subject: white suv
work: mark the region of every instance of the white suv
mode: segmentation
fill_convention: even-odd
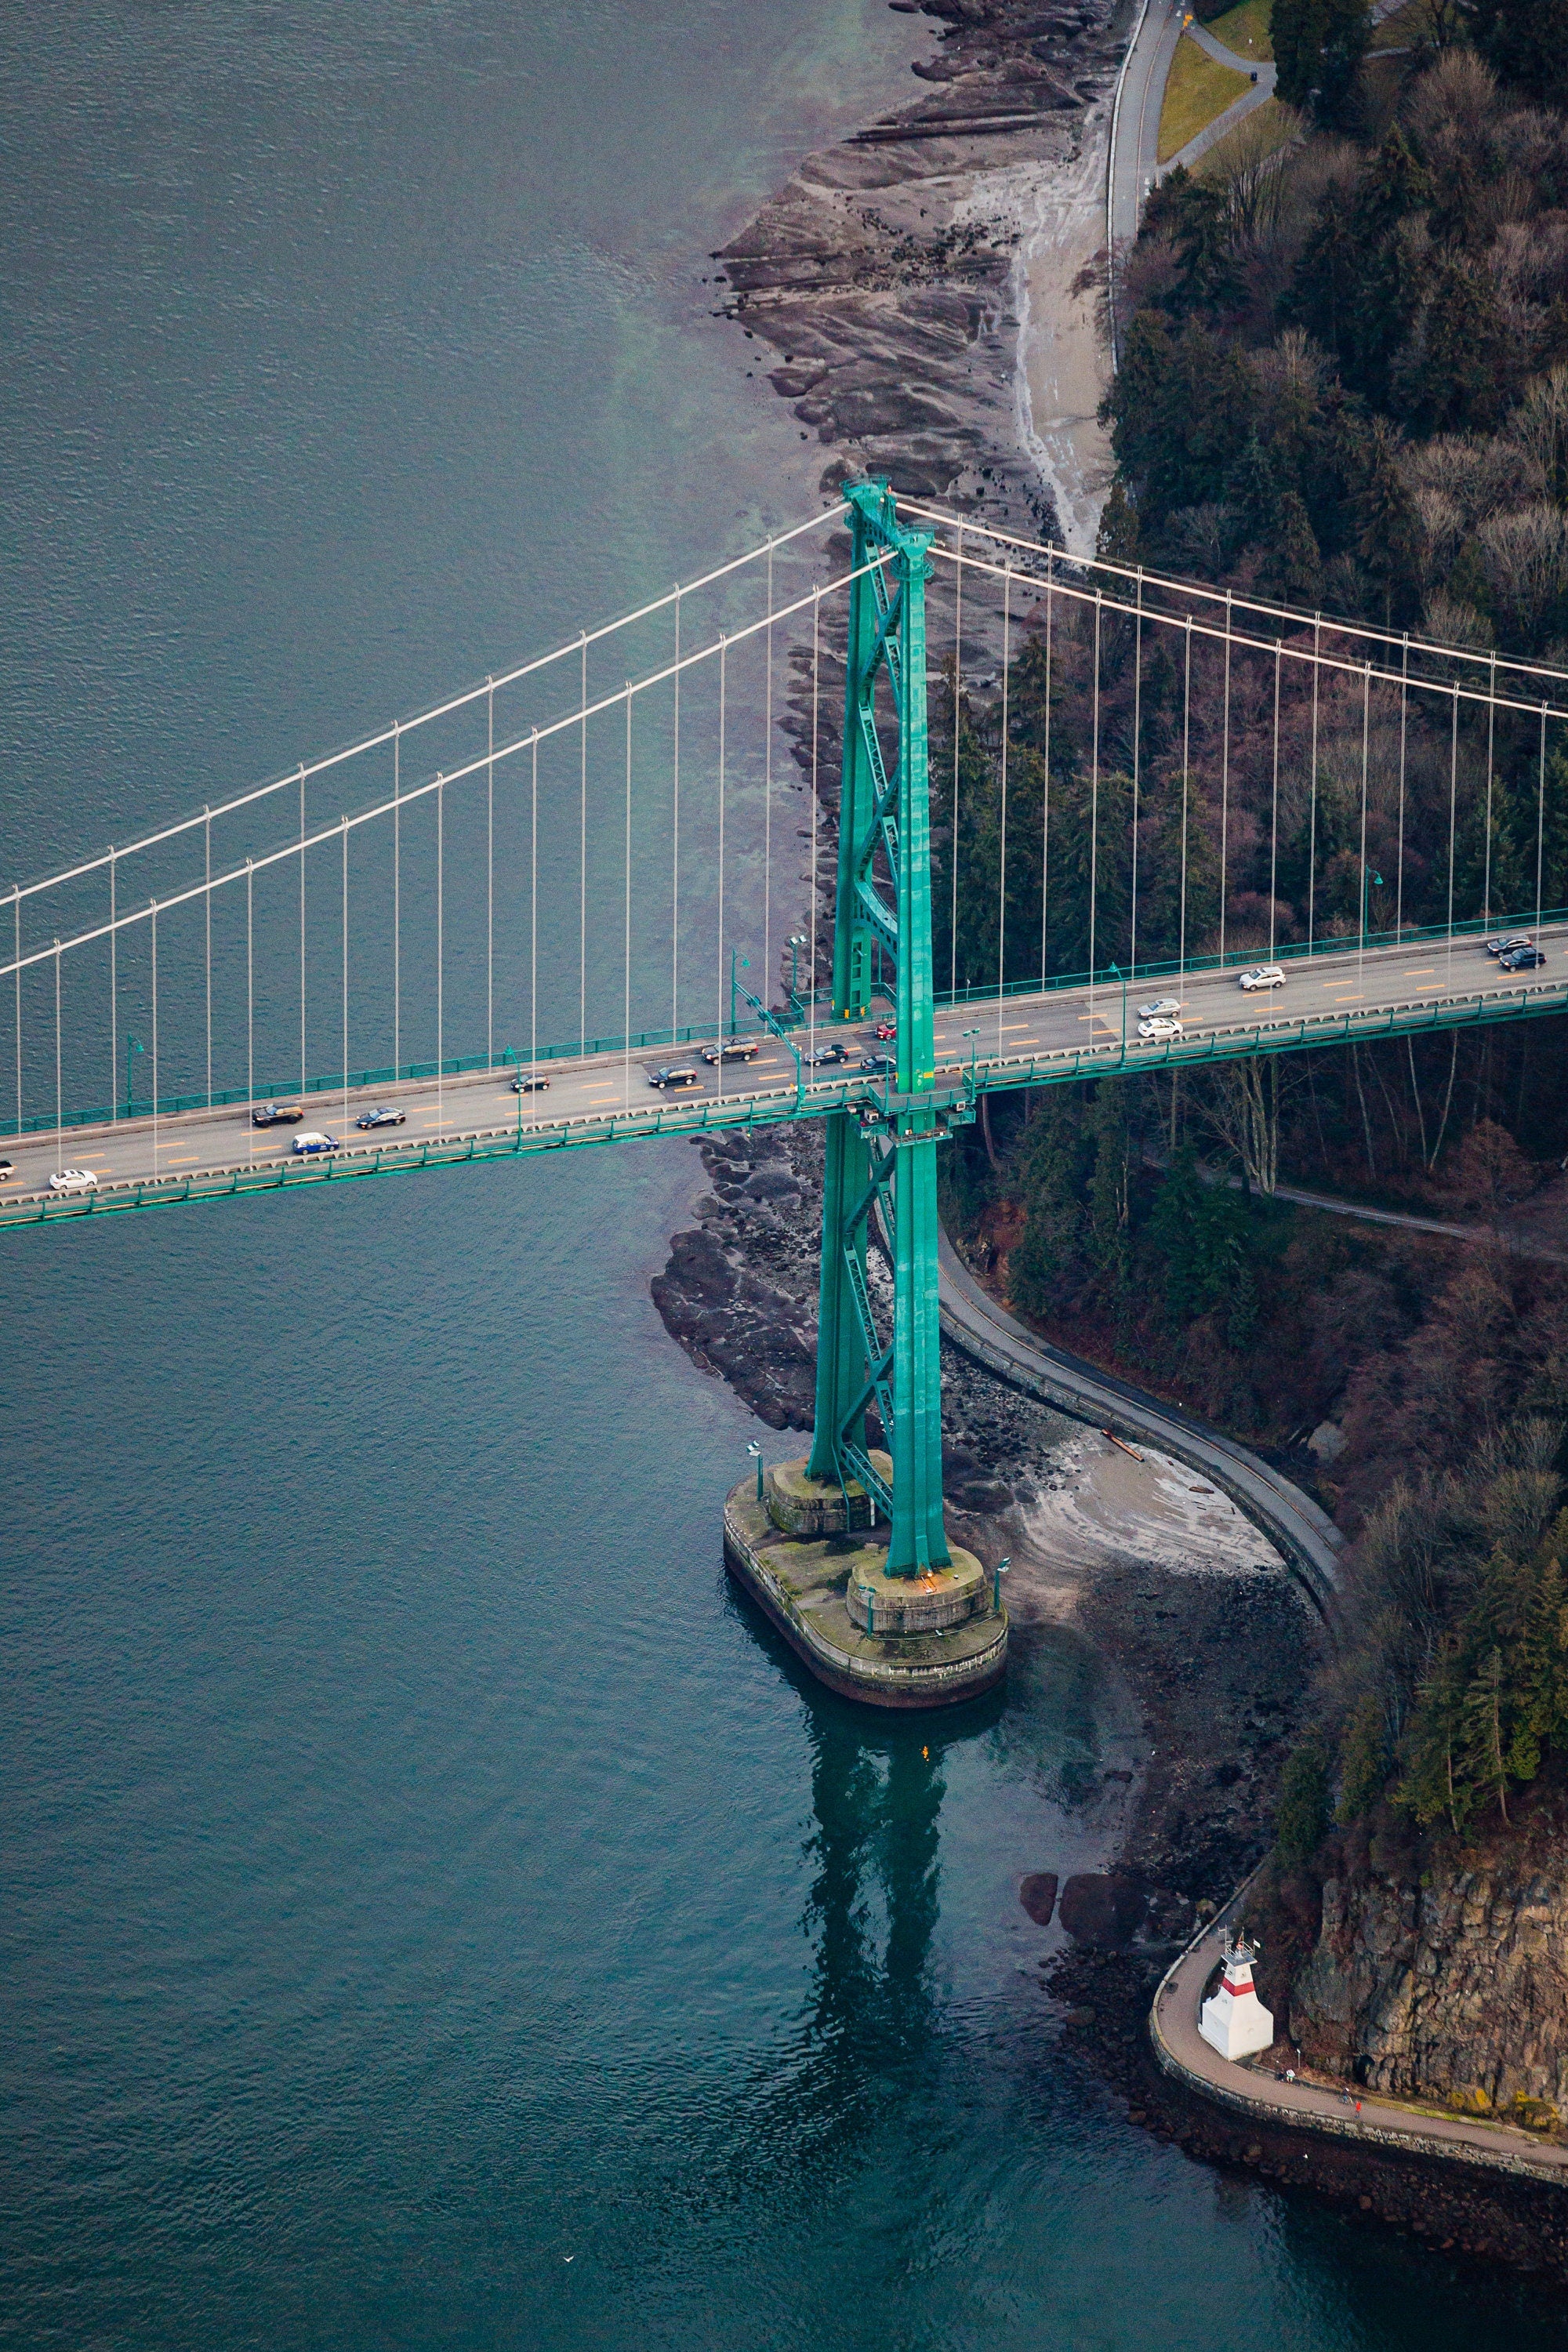
[[[1138,1034],[1141,1039],[1153,1041],[1182,1041],[1184,1036],[1184,1027],[1179,1020],[1167,1016],[1157,1016],[1139,1020]]]
[[[81,1193],[98,1190],[98,1177],[92,1171],[68,1168],[50,1176],[48,1180],[49,1190],[58,1193]]]
[[[1273,989],[1286,984],[1286,974],[1277,963],[1249,967],[1238,975],[1239,987],[1245,992]]]

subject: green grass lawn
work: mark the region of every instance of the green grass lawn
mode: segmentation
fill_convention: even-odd
[[[1273,59],[1270,26],[1272,0],[1244,0],[1207,24],[1205,29],[1216,39],[1251,64]]]
[[[1157,160],[1164,164],[1250,87],[1249,74],[1220,66],[1184,34],[1179,40],[1166,86],[1158,135]]]

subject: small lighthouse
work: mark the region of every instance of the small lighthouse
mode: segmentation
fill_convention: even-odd
[[[1259,1948],[1242,1936],[1224,1948],[1224,1974],[1216,1992],[1203,2003],[1199,2028],[1204,2038],[1226,2058],[1238,2062],[1271,2046],[1275,2031],[1273,2015],[1259,2002],[1253,1981],[1253,1963]]]

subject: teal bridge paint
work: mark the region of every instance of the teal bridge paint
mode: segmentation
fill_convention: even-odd
[[[889,489],[875,483],[849,488],[853,534],[832,1004],[837,1018],[860,1018],[870,1009],[873,947],[895,962],[897,1099],[883,1108],[830,1112],[826,1128],[815,1434],[807,1471],[818,1480],[858,1481],[891,1525],[888,1573],[910,1577],[949,1563],[942,1509],[936,1152],[955,1115],[952,1097],[935,1093],[926,677],[925,595],[931,532],[900,528]],[[893,1265],[892,1336],[885,1343],[873,1313],[867,1276],[868,1227],[878,1213]],[[870,1460],[865,1417],[876,1403],[894,1465],[890,1490]],[[897,745],[889,774],[879,724],[878,694],[886,683]],[[882,568],[869,562],[879,549],[892,557]]]

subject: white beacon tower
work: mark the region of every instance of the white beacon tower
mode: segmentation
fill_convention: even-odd
[[[1275,2038],[1274,2016],[1259,2002],[1253,1981],[1253,1962],[1258,1948],[1242,1937],[1224,1948],[1224,1974],[1215,1993],[1202,2004],[1199,2032],[1227,2060],[1240,2061],[1269,2047]]]

